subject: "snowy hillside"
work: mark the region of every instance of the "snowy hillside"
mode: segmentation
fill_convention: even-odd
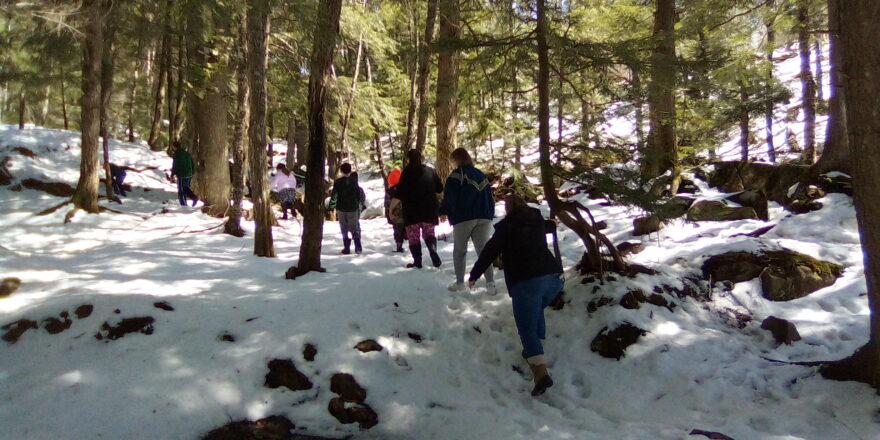
[[[605,231],[614,242],[632,241],[646,246],[629,260],[660,272],[656,275],[612,276],[603,284],[568,271],[566,308],[548,312],[548,357],[556,385],[544,397],[533,399],[507,295],[488,297],[480,287],[471,294],[450,294],[444,287],[452,280],[451,243],[441,243],[442,269],[404,270],[407,257],[392,253],[391,230],[383,218],[363,221],[365,254],[343,257],[336,223],[326,223],[323,261],[327,272],[289,281],[282,276],[297,258],[301,225],[293,220],[274,229],[278,259],[255,258],[250,237],[241,239],[222,234],[219,220],[177,205],[173,186],[162,178],[170,160],[139,145],[113,144],[113,159],[145,172],[128,172],[134,189],[116,214],[81,215],[65,226],[63,209],[43,216],[33,215],[65,200],[16,185],[28,177],[75,184],[78,165],[78,133],[35,128],[0,131],[0,160],[5,157],[14,182],[0,189],[0,278],[19,277],[23,285],[9,297],[0,299],[0,424],[0,439],[196,439],[232,421],[282,415],[296,424],[295,432],[332,438],[383,439],[687,439],[693,429],[721,432],[737,440],[880,439],[876,394],[866,385],[825,381],[814,368],[769,362],[764,358],[799,361],[836,359],[847,355],[867,340],[868,312],[858,235],[851,200],[843,194],[827,194],[822,210],[793,216],[771,202],[768,220],[690,223],[676,219],[658,234],[632,236],[632,221],[639,214],[578,195],[609,228]],[[780,303],[764,300],[758,280],[680,296],[686,277],[699,279],[706,258],[731,251],[788,248],[844,267],[844,273],[833,285],[800,299]],[[378,424],[366,430],[337,421],[327,410],[336,393],[330,379],[337,373],[350,373],[367,392],[365,403],[377,414]],[[626,322],[647,331],[618,361],[591,351],[595,335]],[[300,391],[266,386],[270,360],[290,360],[312,386]],[[772,314],[795,323],[803,340],[779,347],[759,323]],[[572,268],[584,250],[574,234],[564,229],[560,235],[566,268]],[[633,290],[659,294],[667,306],[641,302],[630,308],[621,306]],[[698,179],[699,198],[718,199],[723,195]],[[372,203],[381,203],[381,181],[365,183]],[[353,347],[372,338],[383,350],[362,352]],[[740,235],[770,225],[776,226],[760,238]],[[26,147],[35,157],[28,157],[15,147]]]

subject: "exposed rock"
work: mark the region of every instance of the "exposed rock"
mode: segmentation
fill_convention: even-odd
[[[0,163],[0,185],[11,185],[14,179],[11,173],[7,167],[10,162],[10,157],[5,157]]]
[[[385,348],[376,341],[372,339],[368,339],[358,343],[354,348],[364,353],[377,351],[376,352],[382,351]]]
[[[228,332],[222,332],[218,337],[219,340],[224,342],[235,343],[236,339],[234,335]]]
[[[43,321],[43,328],[50,334],[58,334],[70,328],[73,322],[68,316],[67,312],[63,312],[60,319],[55,317],[50,317],[44,320]]]
[[[747,281],[758,277],[766,266],[759,255],[747,252],[731,252],[713,256],[706,260],[702,266],[704,277],[709,278],[711,282],[724,281],[730,281],[735,283]]]
[[[699,435],[707,437],[711,440],[734,440],[734,439],[726,435],[716,432],[706,431],[698,429],[693,429],[688,435],[695,436]]]
[[[73,187],[66,183],[60,182],[46,182],[32,178],[26,178],[21,183],[25,188],[42,191],[54,196],[61,197],[72,197],[75,191]]]
[[[364,404],[346,403],[340,398],[333,398],[328,405],[328,410],[340,423],[347,424],[358,423],[361,429],[369,429],[378,424],[378,416],[370,407]]]
[[[809,167],[804,165],[792,164],[773,165],[760,163],[746,162],[719,162],[714,165],[714,170],[709,177],[709,184],[726,192],[739,192],[749,190],[761,192],[769,199],[783,205],[787,205],[789,188],[798,183]]]
[[[92,314],[94,307],[90,304],[85,304],[76,308],[74,311],[75,316],[79,319],[84,319],[88,317]]]
[[[19,278],[12,277],[8,277],[3,279],[0,283],[0,298],[6,297],[15,292],[19,288],[22,283]]]
[[[174,307],[169,304],[170,303],[163,301],[159,301],[161,302],[156,302],[153,304],[156,308],[167,311],[175,311]]]
[[[622,257],[630,255],[638,254],[645,250],[646,245],[642,243],[632,242],[622,242],[617,247],[618,251]]]
[[[632,263],[627,265],[625,269],[621,274],[631,278],[632,278],[639,274],[643,274],[652,276],[658,274],[659,272],[655,270],[639,264]]]
[[[363,387],[362,388],[351,374],[343,373],[337,373],[332,376],[331,381],[331,392],[339,395],[342,400],[347,402],[362,403],[366,400],[367,392]]]
[[[620,303],[621,306],[627,309],[639,309],[641,303],[646,301],[645,294],[640,290],[631,290],[621,298]]]
[[[23,156],[30,158],[34,158],[37,157],[37,154],[33,152],[33,151],[29,149],[24,147],[19,146],[14,148],[13,147],[12,151],[16,152]]]
[[[842,266],[818,260],[809,256],[791,251],[776,251],[766,253],[768,260],[767,270],[763,271],[760,276],[764,298],[774,301],[787,301],[803,297],[823,288],[830,286],[842,275],[843,270]]]
[[[10,186],[8,189],[12,191],[19,192],[20,192],[24,189],[23,188],[21,184],[17,184]],[[3,183],[1,182],[0,182],[1,185]]]
[[[99,333],[95,334],[95,338],[99,340],[107,339],[114,340],[121,338],[130,333],[141,333],[147,335],[153,334],[153,326],[154,318],[148,316],[146,317],[135,317],[122,319],[117,325],[111,326],[105,321],[102,325]]]
[[[836,172],[838,173],[828,173],[819,176],[815,184],[827,193],[842,193],[853,197],[852,177],[842,173]]]
[[[753,320],[752,316],[741,312],[732,308],[726,308],[717,312],[721,318],[729,322],[733,326],[739,329],[743,329]]]
[[[795,325],[787,320],[779,318],[775,316],[770,316],[761,322],[761,329],[770,331],[777,343],[782,344],[790,345],[794,342],[802,340]]]
[[[657,208],[657,216],[663,221],[682,217],[686,214],[691,206],[695,203],[695,199],[688,197],[676,196],[671,198]]]
[[[618,360],[624,356],[627,348],[637,342],[639,338],[647,333],[646,331],[634,326],[629,323],[624,323],[613,330],[609,332],[607,327],[603,328],[597,336],[593,340],[591,344],[591,350],[606,358],[614,358]]]
[[[687,220],[696,222],[703,221],[729,221],[749,219],[757,219],[758,215],[752,207],[738,207],[730,206],[723,202],[719,201],[704,201],[695,202],[687,211]]]
[[[633,222],[633,229],[634,227],[633,236],[639,236],[649,234],[661,230],[663,226],[659,217],[655,215],[637,218]]]
[[[595,229],[600,231],[608,228],[608,224],[607,221],[603,220],[602,220],[595,223]]]
[[[420,334],[416,333],[410,332],[406,335],[408,335],[408,337],[417,343],[421,343],[423,341],[423,337]]]
[[[296,368],[292,360],[288,359],[273,359],[268,364],[269,371],[266,375],[264,385],[269,388],[278,388],[283,386],[293,391],[310,390],[313,386],[312,382],[302,373]]]
[[[795,214],[806,214],[806,213],[820,210],[823,206],[822,203],[815,200],[796,199],[787,204],[786,207],[789,211]]]
[[[255,421],[250,421],[246,420],[233,422],[212,431],[202,438],[204,440],[333,440],[328,438],[292,433],[296,426],[290,420],[283,416],[271,416]]]
[[[681,178],[679,183],[678,192],[680,194],[684,193],[689,194],[698,194],[700,191],[695,182],[689,179],[685,178]]]
[[[305,360],[309,362],[313,362],[318,352],[316,346],[310,343],[306,343],[304,347],[303,352],[303,356]]]
[[[587,306],[587,310],[590,314],[596,312],[599,308],[613,303],[613,300],[610,298],[604,296],[597,299],[590,301]]]
[[[646,298],[645,302],[660,307],[672,308],[669,302],[664,296],[656,293],[651,295]]]
[[[740,192],[726,198],[727,199],[740,205],[753,208],[756,213],[761,220],[767,221],[769,218],[767,197],[759,191],[751,190]]]
[[[7,331],[2,336],[3,340],[12,344],[16,343],[25,332],[30,329],[37,329],[38,325],[36,321],[25,319],[21,319],[8,324],[7,324],[0,328]]]

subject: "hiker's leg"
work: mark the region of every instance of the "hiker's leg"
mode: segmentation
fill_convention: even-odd
[[[459,223],[453,226],[454,247],[453,254],[453,264],[457,283],[463,283],[466,269],[468,245],[469,240],[476,224],[476,219]]]
[[[486,244],[490,239],[492,234],[493,224],[491,220],[485,219],[475,220],[477,222],[471,235],[471,238],[474,244],[478,256],[481,254]],[[489,266],[484,274],[487,283],[494,283],[494,271],[492,265]]]
[[[538,327],[541,314],[542,316],[541,302],[542,298],[530,291],[531,279],[515,285],[511,291],[512,299],[513,312],[516,324],[523,347],[523,356],[526,358],[544,354],[544,351],[538,333]]]

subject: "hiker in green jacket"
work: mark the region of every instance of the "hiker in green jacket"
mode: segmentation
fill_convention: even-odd
[[[179,142],[174,142],[174,152],[172,170],[172,179],[176,176],[178,188],[178,195],[179,201],[182,206],[187,206],[187,198],[192,198],[192,207],[195,207],[198,201],[198,197],[193,192],[190,187],[191,180],[196,170],[194,159],[187,151],[182,148]]]
[[[351,254],[350,248],[352,240],[354,241],[356,254],[362,253],[361,233],[359,222],[362,207],[365,202],[363,190],[359,188],[357,174],[352,172],[352,167],[350,163],[345,163],[340,166],[340,171],[344,175],[334,181],[329,209],[337,211],[337,216],[343,238],[343,254]]]

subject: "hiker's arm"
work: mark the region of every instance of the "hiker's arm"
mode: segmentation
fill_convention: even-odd
[[[505,235],[502,229],[496,229],[496,232],[486,244],[477,261],[470,272],[469,281],[474,282],[480,278],[483,274],[501,253],[505,240]]]
[[[328,208],[329,212],[335,210],[336,205],[338,196],[338,192],[335,184],[334,184],[331,195],[330,202]]]
[[[456,173],[452,173],[447,179],[446,185],[443,191],[444,195],[442,203],[440,207],[440,214],[448,216],[451,212],[450,208],[456,204],[459,191],[460,193],[461,182],[453,175]]]
[[[545,234],[551,234],[555,232],[557,228],[557,224],[555,221],[551,220],[545,220]]]

